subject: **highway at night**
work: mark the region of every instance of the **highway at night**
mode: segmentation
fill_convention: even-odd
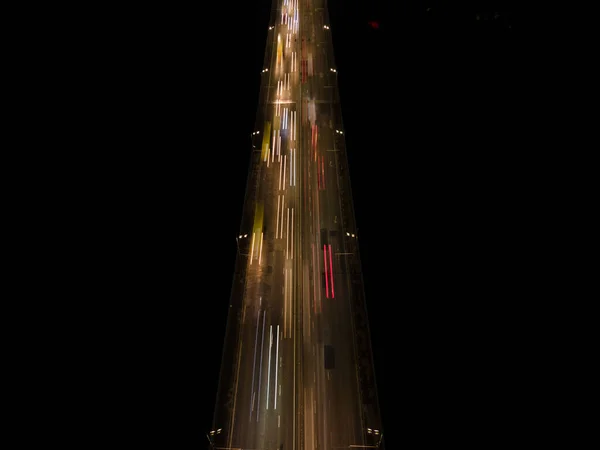
[[[360,265],[342,123],[326,0],[276,0],[268,33],[265,65],[261,74],[261,91],[256,126],[251,138],[253,152],[240,234],[236,237],[238,254],[215,418],[211,439],[215,449],[294,449],[381,448],[381,425],[377,402],[366,402],[365,376],[361,375],[359,346],[370,349],[368,333],[358,330],[356,304],[364,302],[360,277]]]

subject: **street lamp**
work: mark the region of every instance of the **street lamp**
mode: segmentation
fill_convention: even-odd
[[[245,254],[241,252],[239,242],[240,239],[246,239],[248,236],[248,234],[246,234],[242,235],[236,236],[236,242],[238,253],[243,256],[250,256],[247,254]]]
[[[383,438],[383,434],[380,430],[376,429],[367,428],[367,434],[371,435],[378,439],[377,442],[376,447],[379,447],[381,444]]]
[[[214,448],[214,442],[213,440],[215,435],[217,435],[221,433],[222,432],[222,428],[218,428],[217,430],[212,430],[208,433],[206,434],[207,438],[209,441],[211,449]]]

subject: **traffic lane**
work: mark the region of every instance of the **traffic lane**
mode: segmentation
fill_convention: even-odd
[[[317,414],[317,441],[321,447],[326,446],[331,446],[331,435],[330,412],[331,400],[328,394],[326,385],[329,378],[328,371],[324,367],[323,337],[319,330],[323,329],[321,324],[322,314],[315,314],[315,336],[320,336],[313,339],[314,369],[315,384],[314,389],[316,393],[317,405],[316,404]]]
[[[303,378],[304,412],[305,446],[306,450],[312,450],[318,446],[317,434],[319,421],[317,420],[319,399],[317,388],[316,371],[316,349],[313,343],[314,332],[311,332],[313,326],[309,311],[304,314],[305,318],[303,338],[304,343],[303,348]]]
[[[330,265],[324,265],[326,276],[325,287],[328,291],[323,312],[323,319],[336,331],[332,335],[336,356],[336,367],[334,376],[337,382],[334,387],[335,407],[338,411],[354,412],[359,415],[347,414],[347,420],[342,420],[339,414],[334,413],[337,419],[337,427],[341,430],[347,430],[348,440],[355,440],[357,431],[363,426],[354,422],[354,417],[361,417],[359,403],[360,399],[356,374],[356,364],[354,348],[354,333],[352,327],[352,315],[350,299],[352,294],[350,281],[345,272],[347,265],[340,264],[341,258],[346,258],[343,242],[344,237],[339,218],[340,214],[339,196],[336,188],[330,184],[330,188],[321,191],[322,205],[322,214],[331,227],[330,231],[334,228],[338,235],[328,234],[329,242],[323,249],[323,257]]]
[[[257,261],[247,270],[247,288],[244,301],[246,305],[242,337],[240,359],[241,363],[237,387],[236,406],[234,427],[235,435],[238,440],[232,440],[246,446],[252,445],[258,437],[255,426],[250,424],[253,420],[260,421],[260,414],[264,411],[259,402],[266,401],[266,391],[269,387],[268,377],[274,372],[268,370],[269,361],[265,362],[264,356],[266,344],[265,339],[271,339],[265,335],[266,331],[273,332],[267,326],[275,325],[275,329],[282,321],[281,311],[282,307],[281,292],[283,288],[283,278],[278,270],[269,275],[266,269],[272,261],[273,255],[267,251],[262,261],[263,265],[259,266]],[[249,310],[253,313],[250,321]]]
[[[354,338],[350,323],[351,319],[349,309],[347,288],[338,282],[338,292],[335,298],[329,299],[325,306],[323,315],[336,331],[332,338],[332,344],[335,350],[335,369],[329,371],[328,388],[333,403],[330,413],[337,432],[335,445],[341,444],[345,445],[358,444],[357,439],[361,425],[356,419],[361,417],[360,413],[357,377],[353,343]]]
[[[258,313],[254,314],[255,309],[251,306],[245,305],[242,311],[243,320],[240,332],[240,340],[236,352],[236,376],[232,390],[233,395],[230,400],[233,409],[232,418],[229,429],[225,430],[227,438],[227,446],[229,447],[246,442],[249,431],[247,424],[250,412],[250,404],[252,392],[252,385],[250,381],[252,379],[254,354],[258,347],[255,343],[255,335],[257,331],[260,333],[256,325],[259,321]],[[256,322],[253,320],[256,316]]]
[[[271,448],[277,446],[279,439],[277,423],[277,419],[281,408],[281,399],[279,395],[279,373],[280,365],[278,362],[281,349],[280,340],[280,331],[272,322],[269,326],[268,342],[263,350],[267,361],[262,370],[261,390],[258,396],[257,415],[257,427],[259,436],[255,445],[259,448]]]
[[[293,355],[290,340],[282,339],[282,330],[279,324],[279,335],[277,329],[276,320],[267,320],[265,327],[265,333],[264,344],[259,342],[262,354],[262,366],[258,365],[257,375],[259,379],[254,395],[254,414],[249,422],[250,428],[254,430],[254,439],[250,439],[245,448],[267,448],[280,445],[280,441],[285,440],[285,429],[281,429],[281,423],[285,424],[293,414],[290,399],[294,387],[289,383],[292,378],[290,370],[293,366],[291,362]],[[254,444],[258,447],[249,447]]]
[[[286,324],[291,316],[290,301],[286,302],[287,279],[285,274],[286,266],[285,247],[287,228],[276,208],[283,210],[283,194],[278,194],[279,182],[275,183],[274,173],[277,173],[277,163],[269,168],[262,167],[267,170],[263,181],[265,188],[265,196],[277,194],[278,202],[274,204],[265,198],[268,212],[267,227],[266,270],[268,274],[268,300],[265,307],[269,308],[273,318],[272,323],[273,329],[279,328],[279,336],[275,330],[275,350],[270,348],[272,357],[271,370],[263,368],[267,372],[262,376],[260,422],[256,425],[258,438],[256,445],[261,448],[275,446],[279,447],[281,443],[291,444],[291,429],[289,425],[293,417],[293,405],[291,398],[293,394],[293,372],[293,348],[291,344],[291,330],[286,330]],[[277,335],[279,339],[279,347],[277,350]],[[271,393],[267,400],[267,392]],[[269,375],[276,378],[269,379]]]

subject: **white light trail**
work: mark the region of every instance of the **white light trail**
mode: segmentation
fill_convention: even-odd
[[[288,206],[287,211],[287,223],[286,242],[286,259],[289,259],[289,240],[290,220],[290,209]]]
[[[293,285],[292,274],[292,270],[288,269],[289,274],[288,278],[289,290],[288,296],[290,312],[288,315],[288,327],[291,331],[292,326],[293,314],[292,305]]]
[[[276,148],[275,149],[277,142],[276,138],[277,132],[275,129],[273,132],[273,138],[271,156],[271,162],[273,162]]]
[[[262,249],[264,237],[264,233],[261,233],[261,239],[259,249],[259,266],[261,263],[262,253]]]
[[[283,234],[284,218],[284,197],[286,196],[282,195],[281,212],[281,225],[280,238],[283,238]]]
[[[251,247],[251,252],[250,265],[252,264],[253,256],[254,247],[255,237],[255,232],[253,232]]]
[[[288,279],[287,275],[288,273],[287,269],[284,269],[284,337],[287,337],[287,322],[288,324],[287,317],[287,313],[288,315],[287,308],[288,286]]]
[[[289,177],[290,177],[289,181],[289,185],[292,186],[293,168],[293,161],[295,150],[296,149],[291,149],[290,152],[291,152],[290,159],[290,172]]]
[[[278,151],[278,160],[280,163],[281,146],[281,138],[279,130],[278,133],[278,139],[277,143]]]
[[[263,310],[263,326],[262,331],[261,348],[261,352],[259,370],[259,384],[258,395],[257,418],[257,422],[259,422],[260,408],[260,390],[261,386],[262,370],[263,353],[264,343],[264,333],[266,320],[265,322],[266,309],[264,312]]]
[[[269,403],[270,383],[270,372],[271,358],[271,354],[273,339],[272,329],[272,325],[270,325],[270,341],[269,346],[268,367],[267,389],[266,409],[268,410],[269,408]]]
[[[278,372],[279,360],[278,356],[279,336],[279,325],[277,325],[277,332],[276,350],[275,377],[275,390],[274,409],[278,408],[277,407],[277,397],[278,397],[277,393],[278,383],[277,384],[278,378]]]
[[[291,233],[292,237],[291,242],[291,258],[293,259],[293,254],[294,245],[293,247],[294,241],[294,227],[293,229],[294,223],[294,209],[292,206],[292,216]]]
[[[296,186],[296,149],[294,149],[294,159],[293,164],[294,168],[293,172],[294,178],[293,185]]]
[[[286,170],[286,155],[284,155],[283,170],[283,188],[285,188],[285,184]]]
[[[255,370],[256,360],[257,346],[258,332],[259,328],[260,312],[257,316],[257,321],[255,339],[255,346],[254,351],[253,364],[252,387],[252,395],[254,395],[254,390]],[[253,407],[254,403],[252,400],[250,407],[250,420],[252,416]]]
[[[281,195],[278,195],[277,211],[276,224],[276,238],[278,238],[279,230],[279,215],[280,207]],[[280,181],[281,183],[281,178]],[[281,172],[280,173],[281,175]]]
[[[281,190],[282,180],[282,172],[283,164],[280,164],[279,181],[279,190]],[[285,159],[285,156],[284,157]]]
[[[277,139],[276,137],[277,147],[277,155],[279,158],[280,154],[280,144],[279,146],[280,140],[280,132],[278,129],[276,132]]]

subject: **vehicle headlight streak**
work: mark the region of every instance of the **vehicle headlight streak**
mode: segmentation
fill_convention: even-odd
[[[270,385],[270,375],[271,357],[273,340],[272,325],[270,325],[269,351],[268,362],[268,366],[267,385],[266,404],[266,408],[268,411],[269,407],[269,403]]]
[[[264,233],[261,233],[261,238],[260,242],[259,251],[258,259],[259,265],[261,264],[262,250],[264,237]]]
[[[277,134],[277,130],[274,130],[273,133],[272,145],[271,154],[271,162],[273,162],[277,143],[277,139],[276,138]]]
[[[256,233],[254,232],[253,231],[251,247],[251,252],[250,265],[251,265],[253,260],[254,250],[255,237]]]
[[[288,155],[284,155],[283,170],[283,181],[282,185],[280,189],[285,189],[285,185],[286,169],[286,156]]]
[[[291,269],[284,269],[284,330],[283,334],[284,338],[289,336],[290,334],[289,330],[291,330],[292,326],[293,313],[291,309],[292,301],[292,291],[293,287],[292,280],[292,273]]]
[[[278,387],[278,372],[279,360],[278,356],[279,338],[280,334],[279,333],[279,325],[277,325],[276,332],[276,348],[275,369],[275,386],[274,405],[274,409],[278,408],[277,407]]]
[[[290,164],[289,185],[292,186],[293,180],[293,166],[294,161],[295,149],[290,149]]]
[[[280,237],[282,240],[283,236],[284,218],[284,205],[285,197],[286,196],[282,195],[281,212],[281,224]]]
[[[281,139],[280,132],[278,129],[276,133],[277,135],[277,141],[276,139],[277,150],[278,162],[282,161],[281,160]]]
[[[277,209],[276,224],[276,234],[275,238],[277,239],[278,238],[279,228],[279,215],[281,199],[281,195],[278,195]],[[281,176],[281,170],[280,172],[280,178]]]
[[[259,379],[257,406],[257,416],[256,421],[259,422],[260,408],[260,392],[261,388],[262,368],[263,355],[264,341],[264,337],[265,325],[266,321],[265,319],[266,315],[266,311],[267,310],[263,311],[263,323],[261,343],[261,350],[259,370]]]
[[[290,220],[290,209],[288,206],[287,211],[287,223],[286,242],[286,259],[289,259],[289,240]]]
[[[279,180],[279,189],[281,192],[282,188],[282,173],[283,167],[285,163],[285,154],[284,156],[284,160],[283,164],[281,163],[280,162]]]
[[[260,311],[257,315],[256,331],[255,336],[255,342],[253,362],[252,385],[252,398],[250,408],[250,421],[252,417],[252,412],[254,408],[254,388],[255,372],[256,360],[258,336],[260,316]],[[262,297],[260,297],[260,301],[262,301]]]

